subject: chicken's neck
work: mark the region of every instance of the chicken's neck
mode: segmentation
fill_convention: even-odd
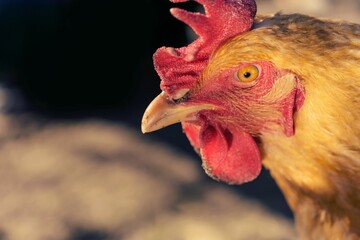
[[[331,120],[313,114],[308,114],[306,108],[297,118],[295,136],[287,137],[279,133],[267,133],[262,136],[262,146],[263,164],[269,170],[282,191],[294,213],[297,229],[302,239],[310,240],[333,239],[360,239],[360,149],[358,145],[360,133],[359,126],[355,126],[358,121],[350,122],[352,116],[339,116]],[[325,125],[323,121],[327,121]]]

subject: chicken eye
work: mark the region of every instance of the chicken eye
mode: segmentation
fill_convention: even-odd
[[[235,74],[235,78],[240,81],[246,83],[254,81],[258,76],[259,74],[259,69],[255,65],[252,65],[245,67],[238,70]]]

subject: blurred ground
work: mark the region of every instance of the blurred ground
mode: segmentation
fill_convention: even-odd
[[[177,239],[181,240],[260,239],[293,239],[293,230],[290,221],[273,213],[257,202],[236,194],[216,183],[212,184],[202,180],[201,174],[195,166],[200,161],[180,152],[166,144],[150,142],[137,131],[124,124],[95,119],[77,122],[47,123],[42,120],[22,118],[13,119],[2,116],[2,128],[10,129],[1,136],[0,160],[0,225],[1,239],[23,240],[102,239],[152,240]]]
[[[68,1],[66,6],[33,4],[0,6],[0,32],[3,37],[0,41],[0,79],[4,80],[0,98],[2,105],[0,117],[0,240],[138,240],[295,240],[292,215],[278,188],[265,170],[256,181],[240,186],[231,186],[216,182],[205,175],[199,159],[177,125],[146,135],[140,134],[140,122],[142,114],[150,100],[159,93],[158,79],[152,67],[151,56],[155,49],[163,45],[182,46],[187,40],[180,34],[184,26],[169,16],[167,0],[143,1],[144,8],[134,10],[139,3],[134,1],[131,6],[125,6],[117,1],[104,1],[103,5],[98,5],[97,1]],[[258,13],[291,12],[295,11],[323,17],[331,17],[360,22],[359,1],[352,0],[342,1],[337,0],[301,1],[263,0],[258,2]],[[122,19],[124,7],[142,19],[141,25],[131,19]],[[144,41],[140,47],[132,45],[135,39]]]

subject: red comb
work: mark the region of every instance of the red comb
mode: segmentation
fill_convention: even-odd
[[[173,7],[170,11],[174,17],[182,21],[191,27],[199,37],[192,43],[185,47],[179,48],[163,47],[158,49],[154,54],[154,66],[161,79],[161,89],[170,95],[183,88],[190,88],[195,85],[211,54],[222,42],[243,32],[249,31],[252,25],[256,12],[256,4],[254,0],[194,0],[199,3],[202,4],[205,10],[205,14],[194,12],[189,12],[185,10]],[[174,3],[185,2],[189,0],[169,0]]]

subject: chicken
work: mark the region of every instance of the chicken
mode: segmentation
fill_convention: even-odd
[[[154,131],[175,123],[181,122],[183,130],[191,144],[201,157],[205,172],[214,179],[232,184],[242,184],[254,180],[260,173],[263,166],[268,169],[282,191],[294,215],[296,227],[300,239],[342,239],[360,239],[360,43],[360,25],[343,21],[322,19],[300,14],[276,14],[269,16],[256,16],[256,3],[251,0],[195,0],[204,6],[205,13],[195,13],[177,8],[171,8],[172,15],[192,27],[199,37],[187,46],[179,48],[161,47],[154,54],[153,59],[155,68],[161,80],[161,94],[150,103],[143,116],[141,129],[144,133]],[[175,3],[188,0],[170,0]]]

